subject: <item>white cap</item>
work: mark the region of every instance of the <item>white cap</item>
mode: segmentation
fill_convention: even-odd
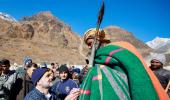
[[[150,58],[149,56],[150,60],[150,61],[154,59],[159,61],[164,64],[166,63],[166,58],[164,54],[154,53],[150,53]]]

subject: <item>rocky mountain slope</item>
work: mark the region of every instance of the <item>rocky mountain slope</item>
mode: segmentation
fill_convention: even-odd
[[[25,17],[20,21],[11,21],[0,18],[0,51],[0,58],[7,58],[11,60],[13,62],[17,62],[21,64],[23,63],[23,60],[24,56],[30,56],[36,62],[44,62],[42,61],[50,62],[54,62],[72,64],[85,64],[85,60],[84,60],[88,51],[87,47],[83,44],[82,37],[78,36],[79,35],[73,32],[72,33],[71,27],[66,24],[51,14],[51,12],[41,12],[37,14],[30,17]],[[131,43],[141,52],[143,56],[146,56],[152,49],[146,45],[146,44],[139,40],[134,37],[133,34],[120,28],[116,26],[109,26],[104,29],[111,35],[111,41],[127,41]]]
[[[72,32],[71,28],[63,22],[59,20],[55,17],[49,12],[42,12],[30,17],[24,17],[22,21],[17,22],[4,20],[5,19],[0,19],[0,48],[1,46],[0,53],[0,58],[8,58],[14,62],[17,62],[22,63],[24,56],[31,56],[35,62],[39,62],[44,61],[51,62],[53,61],[61,63],[81,64],[84,63],[84,59],[80,53],[79,47],[80,41],[81,38],[76,34]]]
[[[146,43],[147,45],[155,50],[160,53],[170,53],[170,38],[163,38],[157,37],[151,41],[149,41]]]

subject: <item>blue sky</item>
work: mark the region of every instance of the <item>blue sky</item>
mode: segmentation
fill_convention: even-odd
[[[133,33],[134,36],[142,41],[146,42],[150,40],[151,40],[157,36],[165,38],[170,38],[170,0],[104,0],[105,2],[105,13],[101,28],[103,28],[111,25],[118,26],[132,33]],[[54,16],[55,16],[66,23],[71,27],[74,32],[78,33],[82,36],[83,33],[88,29],[92,27],[96,27],[97,17],[99,8],[101,4],[101,0],[0,0],[0,12],[1,12],[9,14],[18,20],[22,19],[22,17],[27,16],[31,16],[39,12],[44,11],[51,11]]]

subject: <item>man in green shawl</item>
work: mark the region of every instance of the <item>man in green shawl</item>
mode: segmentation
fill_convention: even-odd
[[[91,68],[89,70],[81,85],[81,93],[79,97],[79,100],[113,100],[111,99],[118,100],[158,100],[159,98],[153,85],[149,75],[148,74],[139,58],[133,53],[127,49],[123,47],[116,45],[114,45],[110,43],[109,34],[108,34],[103,30],[99,30],[99,34],[97,36],[97,40],[101,43],[99,48],[96,51],[94,59],[94,66]],[[85,33],[84,40],[90,49],[91,48],[94,41],[94,37],[96,32],[96,29],[90,29]]]

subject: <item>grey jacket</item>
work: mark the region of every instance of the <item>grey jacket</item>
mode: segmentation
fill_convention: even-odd
[[[153,70],[155,74],[159,80],[162,85],[167,85],[170,79],[170,71],[168,70],[162,69],[164,68],[160,68],[160,69]]]
[[[158,69],[153,70],[155,74],[159,80],[161,84],[164,88],[166,87],[170,79],[170,71],[162,68]],[[170,90],[168,90],[168,94],[170,97]]]
[[[11,92],[11,90],[17,79],[17,75],[19,75],[14,71],[8,71],[10,72],[6,75],[1,75],[0,78],[0,100],[9,100]]]

